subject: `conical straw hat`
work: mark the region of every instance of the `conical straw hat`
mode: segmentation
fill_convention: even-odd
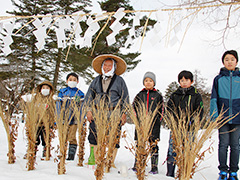
[[[102,66],[103,61],[109,58],[113,58],[111,59],[115,60],[116,64],[116,68],[115,73],[116,75],[120,75],[124,73],[126,70],[127,66],[125,61],[121,58],[117,56],[110,54],[102,54],[104,55],[100,55],[95,58],[94,59],[92,62],[92,66],[97,73],[102,74],[101,68]]]

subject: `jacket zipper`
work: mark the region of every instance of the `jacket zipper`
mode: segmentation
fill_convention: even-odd
[[[230,71],[230,94],[229,107],[229,114],[231,117],[232,113],[232,71]],[[232,122],[233,121],[229,121],[230,125]]]
[[[149,106],[149,89],[147,92],[147,112],[148,114]]]

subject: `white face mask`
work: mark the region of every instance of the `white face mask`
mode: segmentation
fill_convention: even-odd
[[[77,86],[77,82],[75,81],[68,81],[68,83],[67,83],[70,88],[75,88]]]
[[[46,96],[50,94],[50,89],[42,89],[41,92],[43,96]]]

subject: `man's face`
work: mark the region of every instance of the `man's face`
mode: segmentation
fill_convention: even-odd
[[[113,61],[111,60],[107,60],[105,61],[104,61],[103,65],[103,69],[105,73],[109,72],[109,70],[110,72],[113,66]]]

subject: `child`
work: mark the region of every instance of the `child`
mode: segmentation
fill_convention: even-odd
[[[240,73],[238,68],[236,67],[238,62],[238,55],[235,50],[231,50],[225,52],[222,57],[222,62],[224,66],[220,71],[219,75],[216,76],[213,83],[212,90],[210,105],[210,113],[213,119],[217,118],[222,109],[224,113],[223,118],[231,117],[236,116],[233,118],[219,129],[219,136],[218,155],[219,165],[218,167],[220,171],[218,180],[227,180],[228,178],[227,176],[229,172],[229,180],[238,180],[237,173],[238,169],[239,157],[239,147],[240,125],[240,117],[238,114],[240,111]],[[230,157],[229,168],[227,164],[228,147],[230,147]]]
[[[143,78],[143,85],[146,87],[140,91],[136,96],[134,99],[133,106],[135,110],[136,114],[138,112],[137,109],[137,104],[142,102],[147,104],[148,111],[154,112],[157,107],[159,107],[159,111],[154,118],[152,126],[153,126],[152,130],[150,133],[149,143],[155,143],[156,139],[158,142],[160,138],[160,127],[162,118],[161,114],[163,113],[163,99],[162,95],[153,87],[156,85],[156,78],[154,73],[150,72],[146,72]],[[153,174],[157,174],[158,172],[158,146],[156,143],[152,150],[151,155],[151,170],[149,173]],[[133,171],[136,171],[136,158],[133,169],[132,167]],[[137,140],[137,134],[135,129],[135,140]],[[137,116],[138,118],[138,113]]]
[[[51,127],[52,128],[54,124],[54,113],[55,105],[53,97],[54,91],[52,83],[48,81],[45,81],[43,82],[36,87],[37,91],[36,98],[42,98],[42,102],[45,103],[46,103],[46,107],[47,109],[44,118],[46,118],[49,120],[44,122],[49,122],[49,127]],[[40,139],[41,137],[42,145],[44,148],[42,157],[46,157],[46,144],[45,140],[46,136],[46,132],[44,123],[42,121],[41,125],[42,124],[38,129],[37,136],[37,141],[36,145],[39,145],[40,143]]]
[[[66,78],[66,82],[68,86],[68,87],[61,89],[60,90],[58,96],[60,100],[60,101],[57,102],[57,109],[59,113],[60,111],[60,109],[64,100],[66,100],[66,107],[64,108],[69,108],[72,100],[78,100],[80,101],[83,97],[84,99],[84,93],[76,87],[79,81],[78,80],[78,75],[75,73],[69,73]],[[71,118],[73,119],[69,119],[69,124],[68,137],[69,145],[68,156],[67,160],[74,160],[75,155],[77,147],[76,133],[77,129],[77,122],[76,122],[74,117]]]
[[[53,98],[53,92],[54,94],[53,86],[50,81],[45,81],[43,82],[37,86],[36,90],[36,94],[33,99],[33,101],[40,102],[44,104],[46,104],[46,112],[44,115],[39,127],[38,127],[36,139],[36,149],[35,149],[37,152],[37,147],[42,141],[43,151],[42,157],[46,157],[46,132],[45,128],[46,124],[43,123],[45,122],[49,122],[49,127],[53,127],[54,121],[54,114],[55,104]],[[25,154],[24,157],[25,160],[27,158],[27,154]],[[50,148],[49,146],[48,148]]]
[[[203,113],[203,106],[202,97],[192,85],[194,81],[193,80],[193,74],[189,71],[184,70],[179,73],[178,77],[178,81],[180,85],[180,86],[176,91],[172,93],[169,100],[167,104],[167,110],[175,115],[181,116],[180,115],[180,114],[183,110],[183,112],[187,110],[189,111],[190,116],[197,111],[200,112],[200,119],[202,119]],[[167,176],[174,177],[175,165],[175,161],[176,153],[173,152],[173,141],[171,137],[171,132],[170,134],[169,145],[167,157]],[[193,121],[193,119],[190,120]]]

